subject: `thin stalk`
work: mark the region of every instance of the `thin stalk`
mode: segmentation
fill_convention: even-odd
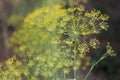
[[[77,52],[76,54],[77,42],[78,42],[77,38],[77,34],[75,35],[75,39],[74,52],[74,62],[76,62],[76,56]],[[74,79],[76,80],[77,76],[77,73],[75,69],[74,71]]]
[[[95,66],[105,58],[107,57],[106,54],[106,52],[99,60],[92,65],[89,71],[85,77],[84,80],[87,80],[88,78]]]
[[[75,69],[74,71],[74,79],[78,78],[77,77],[77,73]],[[76,58],[75,57],[74,62],[76,62]]]
[[[68,80],[66,78],[66,74],[64,72],[64,80]]]

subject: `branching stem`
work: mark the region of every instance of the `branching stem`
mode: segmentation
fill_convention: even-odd
[[[101,58],[92,65],[89,71],[85,77],[84,80],[87,80],[88,78],[95,66],[105,58],[107,57],[107,56],[106,52]]]

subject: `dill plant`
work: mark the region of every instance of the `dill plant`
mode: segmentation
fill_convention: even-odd
[[[99,34],[101,30],[107,30],[108,26],[107,21],[109,17],[106,15],[101,14],[100,11],[98,11],[94,9],[89,12],[90,11],[85,11],[84,7],[82,6],[67,9],[63,9],[59,6],[53,6],[51,7],[46,7],[39,9],[36,10],[32,13],[27,16],[24,20],[24,22],[21,28],[17,31],[15,31],[11,39],[11,43],[10,48],[11,46],[14,50],[16,54],[14,55],[18,58],[14,58],[14,57],[9,60],[5,62],[7,66],[12,65],[12,67],[6,69],[1,72],[0,72],[5,78],[9,78],[10,80],[14,80],[18,77],[22,80],[22,79],[29,80],[67,80],[68,78],[67,74],[68,75],[71,71],[72,69],[74,72],[74,79],[78,78],[77,77],[77,70],[81,67],[85,68],[86,67],[90,65],[90,62],[91,58],[88,54],[90,53],[90,48],[97,49],[100,47],[100,43],[98,39],[94,38],[88,39],[88,37],[95,34]],[[86,76],[84,80],[88,79],[89,75],[95,66],[102,60],[108,56],[115,56],[115,54],[111,47],[109,43],[108,43],[107,47],[106,52],[95,64],[93,64],[90,70]],[[11,71],[13,71],[17,69],[19,71],[20,69],[20,73],[12,74],[11,75]],[[20,66],[16,63],[15,63],[18,59]],[[85,64],[83,65],[82,63],[83,59]],[[1,77],[2,79],[7,80],[9,79],[5,79]],[[12,62],[11,64],[11,60],[15,62]],[[11,76],[9,76],[5,75],[7,74]],[[12,70],[10,69],[14,67]],[[12,79],[10,78],[8,77],[12,77]]]

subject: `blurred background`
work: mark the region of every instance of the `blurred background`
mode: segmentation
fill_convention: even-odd
[[[108,58],[103,61],[99,64],[98,64],[92,74],[93,76],[91,77],[97,77],[97,80],[120,80],[120,53],[119,55],[120,51],[120,0],[87,0],[89,1],[83,0],[0,0],[0,62],[2,62],[4,61],[14,54],[11,49],[8,48],[9,43],[9,39],[14,31],[20,28],[21,26],[20,24],[22,23],[25,16],[33,11],[38,8],[40,8],[46,6],[52,6],[58,4],[62,5],[65,9],[66,8],[78,5],[85,5],[87,10],[90,10],[94,8],[101,11],[103,14],[107,14],[111,17],[110,18],[108,22],[110,26],[109,30],[108,31],[104,31],[98,36],[102,43],[103,42],[110,41],[112,45],[112,46],[117,54],[117,56],[116,57]],[[95,56],[98,57],[99,55]],[[99,52],[100,51],[96,52],[99,53]],[[93,80],[93,78],[90,79]],[[105,49],[100,49],[103,50]]]

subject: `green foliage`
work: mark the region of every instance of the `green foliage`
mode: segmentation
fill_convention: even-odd
[[[9,45],[14,49],[15,52],[17,57],[14,61],[18,59],[19,60],[20,59],[22,65],[18,67],[20,67],[21,73],[18,73],[21,77],[26,79],[27,80],[41,80],[39,79],[46,80],[59,80],[63,79],[63,75],[65,78],[65,75],[69,73],[72,67],[72,70],[76,71],[81,67],[85,68],[85,67],[89,66],[91,57],[87,55],[90,51],[90,47],[94,48],[95,49],[99,48],[100,43],[96,38],[92,39],[88,39],[89,36],[100,33],[101,30],[107,30],[108,26],[106,21],[108,20],[108,16],[104,15],[101,14],[100,11],[94,10],[89,11],[91,12],[85,11],[85,10],[83,6],[72,8],[67,9],[63,9],[59,6],[52,6],[50,7],[46,7],[39,9],[36,10],[32,13],[27,16],[24,20],[23,26],[17,31],[15,31],[11,39],[11,43],[13,44]],[[6,73],[10,74],[10,70],[9,68],[5,69],[4,73]],[[110,46],[108,46],[107,48],[107,52],[108,54],[111,50],[112,51]],[[12,66],[18,69],[16,63],[12,62],[14,63]],[[11,64],[9,60],[6,62],[6,66],[7,65]],[[82,60],[84,60],[86,64],[84,65],[82,64]],[[16,79],[16,74],[10,75],[14,76]],[[4,76],[8,78],[5,74]]]

